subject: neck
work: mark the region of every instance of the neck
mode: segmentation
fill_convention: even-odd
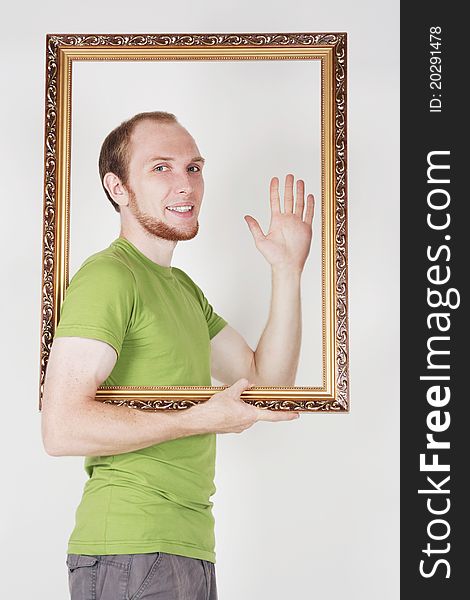
[[[142,230],[138,231],[127,229],[121,226],[120,237],[127,239],[131,243],[148,258],[160,266],[167,267],[171,266],[172,256],[177,243],[178,242],[166,240],[150,234]]]

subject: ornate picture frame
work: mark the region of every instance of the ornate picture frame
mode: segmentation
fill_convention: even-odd
[[[347,33],[213,33],[209,34],[49,34],[46,41],[44,196],[39,411],[41,404],[46,370],[49,355],[69,279],[69,254],[72,82],[73,66],[77,61],[222,60],[290,60],[321,61],[321,133],[322,241],[322,310],[323,384],[316,387],[253,387],[242,394],[243,400],[259,407],[275,410],[291,410],[319,413],[345,413],[350,409],[349,390],[347,220],[347,76]],[[184,409],[206,399],[224,387],[101,387],[97,391],[96,400],[145,410],[168,409]]]

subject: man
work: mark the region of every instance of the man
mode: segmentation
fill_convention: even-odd
[[[100,156],[100,175],[106,195],[121,216],[121,234],[108,248],[89,257],[72,279],[64,301],[47,368],[42,413],[42,430],[45,449],[51,456],[84,455],[88,477],[68,547],[69,584],[72,599],[216,599],[214,538],[210,496],[214,493],[215,433],[241,432],[260,420],[279,421],[296,419],[298,413],[266,411],[242,402],[239,395],[251,385],[293,386],[300,352],[300,279],[312,238],[313,196],[304,197],[304,182],[297,181],[294,207],[294,176],[286,176],[283,213],[281,209],[277,177],[270,180],[271,217],[270,232],[265,236],[254,217],[245,216],[256,245],[271,266],[273,287],[270,315],[255,352],[213,309],[198,286],[182,271],[170,265],[176,243],[196,236],[204,186],[202,173],[204,161],[193,138],[170,113],[140,113],[111,132],[103,143]],[[178,385],[211,386],[211,375],[230,387],[188,410],[147,412],[94,401],[99,385],[173,386]]]

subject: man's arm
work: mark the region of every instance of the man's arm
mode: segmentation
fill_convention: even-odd
[[[294,386],[301,345],[301,328],[300,273],[277,271],[272,269],[272,293],[269,317],[256,349],[254,351],[236,330],[227,325],[211,340],[211,362],[212,374],[218,380],[228,385],[243,377],[247,378],[253,385],[268,386]]]
[[[211,360],[212,374],[217,380],[229,384],[241,377],[247,377],[253,385],[276,386],[294,386],[301,345],[301,275],[311,244],[314,207],[314,197],[309,193],[305,206],[304,199],[304,182],[299,180],[296,187],[296,200],[294,209],[293,175],[286,176],[284,196],[284,212],[280,212],[279,183],[277,178],[273,178],[270,185],[271,219],[269,233],[265,236],[256,220],[249,216],[245,217],[254,238],[257,248],[271,265],[272,285],[271,305],[268,320],[255,351],[251,349],[240,334],[229,326],[224,327],[211,341]]]
[[[299,414],[259,409],[240,400],[240,394],[252,384],[244,378],[204,402],[189,409],[178,411],[142,411],[124,406],[105,404],[95,400],[96,390],[112,371],[117,358],[115,350],[108,344],[99,340],[75,337],[59,337],[54,340],[50,354],[46,374],[42,407],[42,437],[46,452],[53,456],[73,455],[84,456],[112,455],[128,452],[173,439],[197,434],[241,432],[260,420],[278,421],[294,419]]]

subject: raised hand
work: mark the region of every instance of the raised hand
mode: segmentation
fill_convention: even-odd
[[[294,178],[293,174],[288,174],[285,179],[284,196],[284,209],[282,213],[279,192],[279,181],[276,176],[271,179],[270,188],[271,220],[268,233],[265,235],[256,219],[248,215],[244,217],[252,234],[257,248],[272,266],[299,270],[303,269],[310,249],[312,237],[312,224],[314,213],[314,196],[310,193],[304,202],[304,180],[296,180],[296,195],[294,207]]]

